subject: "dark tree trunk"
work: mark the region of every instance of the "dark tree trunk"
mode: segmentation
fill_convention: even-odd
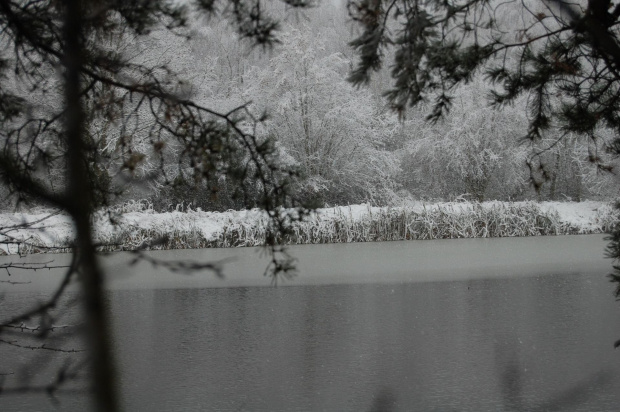
[[[64,57],[65,106],[66,110],[65,127],[68,156],[67,174],[68,191],[66,195],[69,211],[76,225],[77,237],[78,269],[81,283],[87,336],[86,341],[91,355],[91,380],[93,388],[95,410],[110,412],[118,410],[118,404],[114,386],[113,360],[109,342],[110,332],[103,300],[103,279],[102,272],[98,264],[92,238],[91,217],[93,205],[93,193],[88,176],[87,151],[94,149],[87,147],[83,137],[84,125],[84,115],[80,97],[80,75],[82,60],[82,29],[80,0],[65,0]]]

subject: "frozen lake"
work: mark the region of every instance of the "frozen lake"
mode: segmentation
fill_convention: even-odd
[[[613,301],[612,286],[605,277],[612,263],[603,257],[604,236],[554,237],[420,241],[305,246],[290,248],[299,261],[300,276],[278,288],[268,287],[269,280],[261,276],[267,261],[252,249],[227,249],[154,252],[159,259],[229,260],[224,281],[209,274],[175,275],[143,263],[129,268],[127,255],[117,253],[105,259],[111,277],[109,299],[114,325],[114,344],[121,373],[119,383],[126,411],[214,410],[237,411],[343,410],[366,411],[598,410],[616,410],[620,400],[620,351],[613,350],[613,342],[620,337],[620,304]],[[36,301],[50,291],[58,274],[45,272],[36,275],[13,273],[12,281],[34,281],[26,285],[2,285],[1,317]],[[0,344],[0,373],[20,369],[20,365],[39,365],[41,355]],[[0,396],[0,411],[56,410],[45,396]],[[60,396],[62,410],[83,410],[88,401],[80,395]],[[28,258],[61,261],[67,256],[41,255]],[[66,315],[67,322],[76,316],[73,308]],[[7,376],[7,382],[16,382],[18,374]],[[54,370],[54,359],[46,368]]]

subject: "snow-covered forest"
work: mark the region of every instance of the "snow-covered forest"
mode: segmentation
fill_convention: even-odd
[[[161,39],[165,52],[174,47],[174,67],[182,71],[194,86],[190,92],[209,105],[230,109],[251,101],[249,108],[256,117],[267,115],[259,131],[262,136],[275,138],[283,162],[299,167],[301,175],[297,182],[298,195],[303,199],[315,199],[317,207],[369,202],[376,205],[390,205],[402,200],[452,200],[460,196],[472,200],[568,200],[599,199],[617,195],[618,187],[612,174],[599,171],[588,159],[603,151],[605,143],[611,139],[612,132],[601,131],[602,138],[596,144],[586,137],[572,135],[559,140],[560,132],[550,134],[535,146],[523,141],[527,126],[527,99],[499,110],[489,107],[487,92],[489,86],[482,74],[461,90],[446,118],[434,124],[425,121],[429,108],[423,106],[408,111],[402,119],[388,107],[382,93],[392,84],[388,66],[373,78],[369,87],[355,88],[346,80],[356,58],[348,44],[355,34],[355,27],[350,24],[345,2],[324,1],[317,8],[289,14],[281,3],[271,5],[273,13],[284,18],[280,44],[268,51],[252,49],[240,41],[227,24],[197,25],[189,42],[176,39],[173,45],[169,34]],[[157,188],[153,194],[133,195],[140,197],[149,196],[157,209],[163,210],[182,202],[208,210],[236,209],[234,202],[228,200],[225,191],[214,200],[206,190],[193,190],[191,176],[180,173],[175,185]],[[538,166],[546,178],[539,193],[533,191],[526,160],[542,150]]]
[[[500,109],[488,107],[488,83],[481,74],[459,91],[448,116],[435,123],[425,121],[429,108],[424,106],[410,110],[401,118],[389,108],[382,94],[392,84],[388,67],[384,67],[367,87],[355,88],[346,80],[356,58],[348,43],[356,34],[343,1],[323,1],[315,8],[301,12],[288,10],[283,3],[268,4],[271,13],[283,20],[279,45],[265,50],[250,47],[225,21],[196,19],[188,31],[190,41],[163,29],[124,51],[138,61],[166,65],[187,80],[180,88],[180,92],[207,106],[226,112],[249,102],[248,110],[259,122],[255,132],[259,137],[274,139],[281,164],[296,167],[300,173],[294,184],[296,196],[319,207],[365,203],[380,206],[396,205],[403,201],[500,200],[549,200],[572,201],[608,199],[617,195],[618,185],[613,174],[599,170],[590,160],[605,155],[605,146],[612,138],[612,132],[601,130],[597,141],[578,135],[561,136],[561,131],[551,132],[536,144],[523,141],[527,126],[527,98]],[[242,209],[242,204],[232,198],[233,190],[222,177],[216,193],[202,183],[196,183],[189,162],[180,165],[173,162],[165,167],[165,175],[141,185],[128,186],[114,201],[147,200],[158,211],[173,210],[181,203],[211,211]],[[160,167],[147,138],[148,124],[141,124],[131,131],[131,157],[135,162],[135,176],[149,176]],[[125,128],[111,128],[93,121],[91,127],[102,152],[113,158],[120,147],[128,144]],[[2,210],[13,210],[16,199],[2,195]],[[542,187],[538,192],[531,187],[532,173],[541,175]],[[53,186],[58,177],[52,172],[47,177]],[[114,177],[101,170],[106,179],[114,182]]]
[[[588,159],[600,155],[614,134],[601,129],[601,138],[596,144],[586,137],[573,135],[559,139],[561,132],[551,133],[535,145],[523,141],[527,126],[527,98],[500,110],[489,107],[487,92],[489,86],[482,74],[460,91],[447,117],[434,124],[425,121],[429,109],[423,106],[408,111],[402,119],[388,107],[382,95],[391,85],[389,66],[383,69],[368,87],[355,88],[346,80],[356,58],[348,44],[355,34],[355,27],[347,23],[349,17],[344,2],[324,1],[317,8],[290,15],[281,3],[271,5],[275,14],[285,18],[280,44],[266,52],[246,47],[226,24],[197,25],[191,42],[178,41],[172,46],[168,37],[161,41],[175,49],[175,67],[182,71],[195,87],[191,92],[210,105],[230,109],[251,101],[250,110],[256,117],[267,116],[258,133],[274,138],[280,150],[281,161],[299,167],[301,175],[297,182],[298,195],[302,198],[316,200],[319,207],[367,202],[377,205],[390,205],[402,200],[452,200],[460,196],[472,200],[570,200],[599,199],[617,195],[618,185],[612,174],[599,171]],[[159,188],[151,197],[156,209],[165,209],[182,201],[207,210],[237,209],[223,194],[216,199],[210,199],[207,191],[191,190],[191,177],[179,175],[178,186]],[[539,151],[544,153],[535,159],[545,177],[542,189],[537,193],[533,190],[526,161]]]

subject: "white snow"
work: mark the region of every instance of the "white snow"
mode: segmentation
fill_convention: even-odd
[[[145,207],[143,211],[130,211],[122,213],[98,212],[95,216],[95,241],[102,244],[113,243],[120,233],[128,234],[133,241],[125,246],[129,248],[138,246],[150,235],[155,238],[167,235],[186,233],[197,233],[207,242],[217,241],[226,230],[246,231],[266,223],[266,212],[257,209],[242,211],[210,212],[195,210],[158,213]],[[545,213],[555,214],[559,223],[573,228],[572,233],[602,233],[609,222],[617,220],[617,214],[611,203],[595,201],[573,202],[492,202],[483,203],[457,202],[430,203],[413,202],[397,207],[374,207],[364,204],[317,209],[303,224],[308,225],[325,226],[336,220],[354,222],[372,220],[372,216],[391,211],[418,213],[424,210],[439,209],[446,213],[458,215],[472,210],[476,207],[489,208],[498,208],[535,206]],[[15,254],[21,252],[36,252],[41,247],[69,247],[74,236],[74,228],[69,216],[52,211],[38,211],[30,213],[0,213],[0,254]],[[17,246],[21,242],[28,243],[29,247]],[[247,245],[258,244],[247,241]]]

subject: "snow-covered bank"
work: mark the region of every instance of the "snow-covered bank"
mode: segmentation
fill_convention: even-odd
[[[425,239],[525,236],[600,233],[607,232],[620,216],[610,203],[587,201],[578,203],[546,202],[488,202],[480,203],[458,202],[429,204],[420,202],[398,207],[374,207],[359,205],[319,209],[303,221],[294,224],[291,233],[284,237],[284,242],[293,244]],[[105,250],[129,250],[160,239],[152,249],[252,246],[262,245],[268,232],[267,216],[260,210],[216,212],[195,210],[158,213],[147,207],[122,207],[113,211],[99,212],[95,218],[95,240]],[[40,211],[32,213],[0,214],[0,254],[66,251],[74,236],[73,226],[68,216],[48,211]]]

